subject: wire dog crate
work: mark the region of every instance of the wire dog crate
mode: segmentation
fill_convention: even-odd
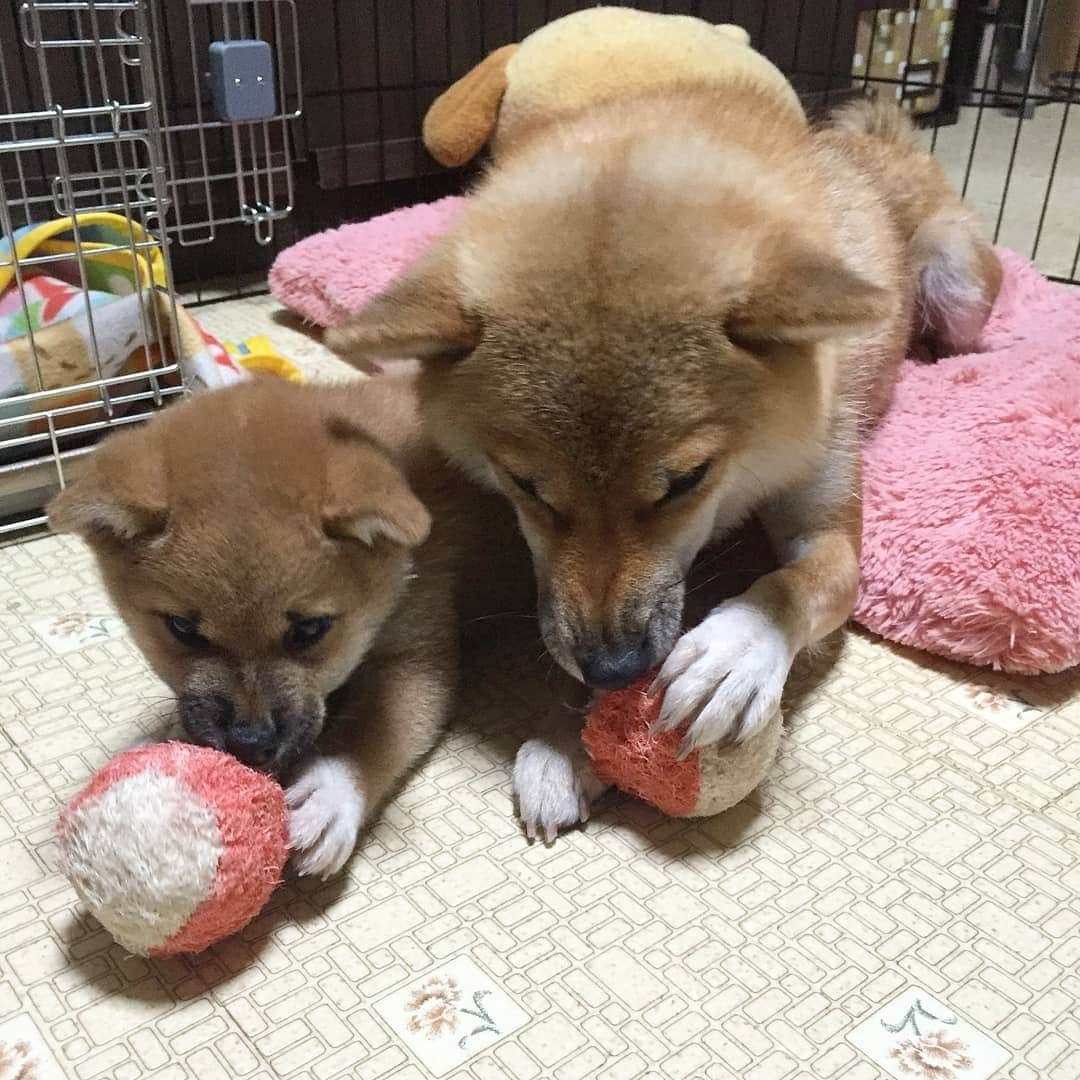
[[[43,504],[77,472],[96,438],[107,429],[137,421],[185,389],[191,341],[177,307],[170,249],[212,244],[223,226],[242,222],[261,246],[272,242],[275,223],[290,213],[293,193],[289,125],[300,113],[298,21],[294,0],[218,0],[166,5],[139,0],[27,0],[0,11],[0,218],[0,498],[0,538],[44,523]],[[241,119],[213,111],[206,59],[245,43],[254,44],[269,67],[256,77],[263,100]],[[237,74],[227,81],[238,89],[246,81]]]
[[[167,204],[154,83],[146,48],[149,36],[145,10],[135,3],[116,0],[110,3],[26,4],[11,10],[0,23],[0,79],[4,114],[0,116],[0,281],[4,286],[7,343],[0,347],[0,531],[39,523],[42,494],[64,481],[66,462],[75,460],[105,427],[127,421],[181,388],[176,365],[155,346],[167,339],[169,321],[176,318],[169,287],[168,254],[151,231],[162,221]],[[95,297],[103,295],[108,276],[130,271],[132,364],[113,371],[108,360],[116,343],[105,343],[94,310]],[[62,280],[71,282],[63,348],[41,320],[61,299]],[[33,238],[32,224],[67,219],[63,240]],[[95,233],[93,224],[114,213],[124,225],[105,238]],[[55,78],[52,57],[62,51],[69,60],[66,79]]]
[[[0,541],[42,524],[46,499],[75,475],[101,433],[139,420],[186,390],[185,309],[265,289],[265,272],[277,251],[309,233],[463,188],[471,173],[443,171],[425,154],[418,133],[430,101],[492,50],[586,4],[569,0],[301,0],[118,0],[9,0],[0,15],[0,269]],[[1030,256],[1047,275],[1080,284],[1080,135],[1072,121],[1080,87],[1080,0],[639,0],[627,6],[744,25],[757,46],[789,76],[813,114],[859,92],[894,95],[916,114],[925,142],[953,181],[984,213],[996,239]]]

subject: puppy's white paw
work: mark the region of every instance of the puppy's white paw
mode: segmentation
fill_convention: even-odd
[[[348,765],[340,759],[329,757],[315,757],[303,767],[285,793],[289,811],[289,833],[294,867],[300,875],[318,875],[324,880],[335,874],[344,866],[356,844],[365,809],[365,800]]]
[[[757,733],[776,711],[795,653],[782,630],[767,616],[747,602],[737,599],[725,602],[679,640],[657,677],[655,688],[665,690],[661,712],[652,729],[658,733],[689,724],[680,751],[680,758],[696,749],[722,741],[742,742]]]
[[[574,755],[541,739],[533,739],[522,744],[517,753],[513,777],[513,788],[518,804],[518,812],[530,840],[535,839],[539,830],[547,844],[554,841],[560,829],[588,820],[590,804],[605,790],[606,785],[596,778],[588,764],[583,751]]]

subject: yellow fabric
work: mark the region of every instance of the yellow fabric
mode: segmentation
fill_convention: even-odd
[[[15,273],[15,260],[23,261],[37,254],[77,254],[74,240],[58,239],[74,229],[75,217],[63,217],[37,226],[18,238],[14,246],[14,259],[9,255],[0,253],[0,294],[12,284]],[[166,286],[164,257],[160,247],[141,249],[133,253],[129,250],[106,250],[116,245],[93,241],[83,241],[81,245],[84,255],[125,270],[130,270],[133,257],[141,285]],[[76,215],[81,229],[96,225],[102,225],[117,229],[124,236],[128,235],[129,221],[124,216],[106,212],[87,212]],[[139,223],[131,220],[130,229],[136,243],[142,243],[150,239]]]
[[[602,6],[585,10],[552,22],[529,36],[507,63],[507,83],[495,135],[495,148],[511,143],[517,130],[555,113],[575,111],[631,91],[697,80],[718,85],[750,82],[773,92],[779,102],[804,115],[791,84],[773,64],[749,46],[748,33],[740,27],[712,24],[690,16],[660,14]]]

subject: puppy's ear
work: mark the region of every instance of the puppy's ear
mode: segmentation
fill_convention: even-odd
[[[324,532],[333,539],[358,541],[371,547],[381,539],[406,548],[417,547],[427,538],[431,525],[430,513],[413,492],[401,471],[373,444],[362,441],[338,443],[331,448],[322,511]]]
[[[464,311],[458,287],[458,276],[454,249],[448,240],[438,243],[390,285],[388,289],[339,326],[326,331],[324,343],[356,366],[364,368],[364,360],[426,358],[468,353],[479,343],[481,330],[480,321]]]
[[[139,430],[112,436],[94,451],[82,475],[53,499],[48,508],[48,523],[55,532],[74,533],[91,542],[130,542],[158,535],[165,529],[168,516],[165,468],[159,444],[153,430]]]
[[[781,242],[774,254],[761,261],[745,295],[728,315],[727,328],[732,339],[766,344],[771,341],[795,344],[808,344],[851,335],[879,324],[887,315],[886,292],[862,278],[833,256]]]

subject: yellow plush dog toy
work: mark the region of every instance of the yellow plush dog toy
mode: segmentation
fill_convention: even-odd
[[[497,156],[535,125],[627,93],[693,82],[725,87],[751,84],[803,116],[803,110],[790,83],[773,64],[750,46],[748,32],[731,24],[715,25],[691,16],[658,14],[617,7],[597,7],[567,15],[537,30],[520,43],[500,47],[434,101],[424,119],[423,139],[431,155],[444,166],[459,166],[473,158],[488,141]]]

